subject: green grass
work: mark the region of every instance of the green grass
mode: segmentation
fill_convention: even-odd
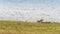
[[[0,21],[0,34],[60,34],[60,24],[58,23],[37,23],[29,22],[17,21]]]

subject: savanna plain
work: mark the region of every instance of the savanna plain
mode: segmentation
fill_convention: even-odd
[[[47,23],[43,23],[31,22],[18,21],[10,21],[6,20],[8,21],[4,20],[0,20],[0,34],[60,34],[60,23],[56,22],[55,24],[55,22]]]

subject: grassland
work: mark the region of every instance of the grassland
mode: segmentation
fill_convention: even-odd
[[[0,21],[0,34],[60,34],[60,24],[58,23],[39,23],[29,22],[17,21]]]

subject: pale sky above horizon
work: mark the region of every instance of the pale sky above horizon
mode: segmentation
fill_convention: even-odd
[[[19,20],[23,20],[34,21],[38,20],[42,18],[46,21],[59,21],[60,23],[60,0],[0,0],[0,19],[6,19]]]

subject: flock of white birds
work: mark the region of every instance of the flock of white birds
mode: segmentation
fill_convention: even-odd
[[[52,7],[54,6],[46,7],[40,7],[34,6],[36,7],[32,6],[29,6],[25,5],[27,6],[19,5],[21,6],[10,4],[1,4],[0,7],[0,19],[3,20],[18,20],[31,21],[36,21],[42,19],[44,19],[44,21],[54,21],[52,22],[56,21],[54,22],[60,22],[60,8],[58,7]]]

